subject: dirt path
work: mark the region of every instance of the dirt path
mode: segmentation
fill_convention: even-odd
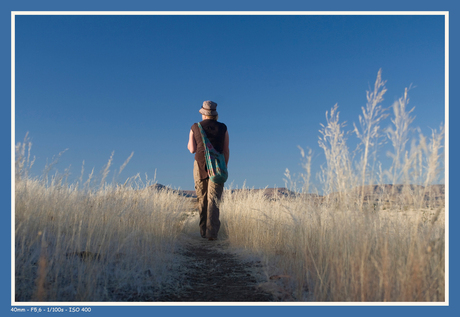
[[[255,272],[260,271],[261,265],[258,261],[249,262],[243,261],[236,255],[229,251],[228,244],[225,240],[209,241],[197,234],[189,234],[183,238],[183,247],[179,252],[183,258],[182,264],[179,269],[179,285],[174,291],[170,290],[163,291],[160,295],[157,301],[169,302],[264,302],[273,301],[272,295],[265,292],[261,289],[257,287],[258,283],[255,276]]]

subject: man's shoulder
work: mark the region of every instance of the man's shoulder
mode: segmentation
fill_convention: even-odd
[[[217,122],[221,127],[227,129],[227,128],[226,124],[225,124],[221,122]]]

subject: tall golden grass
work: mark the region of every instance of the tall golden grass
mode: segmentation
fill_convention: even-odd
[[[168,287],[175,263],[176,240],[182,229],[184,221],[184,214],[190,207],[190,203],[183,197],[178,196],[171,191],[155,189],[149,181],[142,181],[137,175],[122,186],[104,183],[97,185],[95,178],[79,188],[78,182],[71,185],[65,184],[63,176],[57,174],[50,178],[34,179],[28,175],[28,162],[24,149],[28,143],[18,145],[16,154],[17,170],[15,185],[15,260],[15,301],[154,301],[163,287]]]
[[[296,198],[280,198],[274,201],[263,196],[262,192],[237,191],[232,193],[227,192],[221,208],[222,220],[230,243],[234,248],[246,250],[249,254],[261,256],[266,266],[267,277],[284,276],[280,280],[272,281],[281,299],[298,301],[383,302],[403,301],[408,302],[433,301],[445,301],[445,273],[444,208],[395,210],[365,211],[357,209],[350,209],[335,203],[321,202],[314,196],[300,196]],[[356,199],[360,198],[357,192]]]

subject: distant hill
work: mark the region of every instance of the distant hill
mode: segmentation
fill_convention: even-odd
[[[433,205],[443,205],[445,201],[445,184],[430,185],[425,187],[420,185],[404,185],[400,184],[396,185],[386,184],[381,185],[364,185],[364,201],[370,203],[387,203],[399,201],[414,202],[418,199],[421,203]],[[350,194],[357,195],[363,190],[362,185],[352,189]],[[338,197],[341,193],[335,192],[324,197],[329,199]]]
[[[426,196],[429,195],[438,199],[445,199],[445,184],[430,185],[426,187],[419,185],[396,185],[386,184],[384,185],[368,185],[364,186],[364,193],[368,196],[389,194],[397,195],[403,194],[405,191],[409,193],[414,193],[422,194]],[[358,190],[362,187],[358,187],[354,190]]]
[[[150,186],[150,188],[157,190],[169,190],[174,192],[181,196],[196,198],[196,191],[194,190],[178,190],[171,188],[171,187],[160,184],[155,184]]]
[[[265,189],[232,189],[231,192],[246,191],[264,191],[264,195],[269,198],[282,197],[292,197],[296,195],[294,192],[289,190],[285,188],[267,188]],[[196,198],[197,196],[195,190],[180,190],[172,189],[171,187],[160,184],[155,184],[149,187],[153,189],[158,190],[170,190],[177,193],[179,195],[187,197]]]
[[[435,201],[439,203],[444,203],[445,199],[445,184],[431,185],[426,187],[419,185],[398,185],[384,184],[382,185],[368,185],[364,186],[364,199],[369,202],[381,200],[383,198],[386,200],[394,200],[405,192],[410,195],[423,195],[425,201]],[[251,191],[258,192],[263,191],[264,196],[270,199],[294,197],[300,195],[286,188],[265,188],[263,189],[232,189],[231,193],[242,191]],[[196,198],[196,190],[177,190],[161,184],[155,184],[150,187],[157,190],[170,190],[181,196]],[[357,187],[352,190],[356,194],[363,187]],[[332,193],[326,196],[332,198],[338,195],[338,193]],[[314,194],[307,194],[310,196],[321,198],[326,198],[322,196]]]
[[[268,198],[285,197],[293,197],[296,195],[295,192],[289,190],[285,188],[265,188],[263,189],[232,189],[231,191],[232,193],[245,191],[258,192],[263,192],[263,195]]]

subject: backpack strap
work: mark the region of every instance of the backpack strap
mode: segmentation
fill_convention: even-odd
[[[214,149],[205,132],[200,123],[199,122],[197,123],[200,130],[203,142],[205,149]]]

